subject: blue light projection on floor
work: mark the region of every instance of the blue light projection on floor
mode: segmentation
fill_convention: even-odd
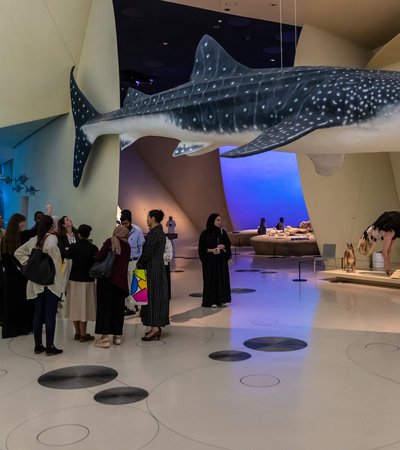
[[[282,215],[285,219],[285,225],[298,226],[301,221],[309,219],[303,195],[297,164],[296,155],[291,153],[271,151],[243,158],[220,158],[222,176],[227,204],[230,214],[234,229],[239,230],[257,228],[261,217],[265,217],[267,227],[275,227]],[[220,147],[220,154],[235,147]]]

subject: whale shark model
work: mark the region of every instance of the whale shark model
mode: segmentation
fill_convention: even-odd
[[[381,151],[399,151],[400,129],[398,122],[400,107],[400,74],[396,72],[333,67],[300,67],[265,69],[251,69],[233,60],[217,42],[207,35],[201,39],[196,51],[194,66],[189,83],[154,95],[147,95],[130,88],[120,110],[99,114],[83,94],[75,82],[72,69],[70,78],[71,100],[76,132],[73,181],[75,186],[79,185],[85,164],[92,146],[98,136],[106,134],[116,134],[120,136],[121,148],[125,148],[141,137],[150,135],[175,138],[181,140],[174,152],[174,156],[195,155],[214,150],[223,145],[235,145],[239,147],[221,155],[229,157],[243,157],[275,149],[304,152],[311,158],[318,173],[328,176],[341,166],[345,153]],[[326,134],[326,128],[335,132]],[[387,140],[382,144],[383,134]]]

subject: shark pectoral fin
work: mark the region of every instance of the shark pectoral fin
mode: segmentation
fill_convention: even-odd
[[[289,120],[285,120],[269,128],[252,141],[242,146],[224,153],[220,156],[231,158],[249,156],[278,148],[288,144],[313,131],[317,127],[304,123],[300,123],[295,120]]]
[[[172,156],[174,157],[185,156],[183,155],[191,156],[201,154],[213,150],[219,146],[208,143],[200,142],[180,142],[174,151]]]
[[[330,176],[334,174],[342,165],[344,161],[345,155],[343,154],[307,154],[313,163],[316,171],[319,175],[326,176]]]

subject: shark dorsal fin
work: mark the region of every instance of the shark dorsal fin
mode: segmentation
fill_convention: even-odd
[[[150,96],[132,88],[129,88],[126,96],[123,103],[124,106],[131,103],[135,103],[137,101],[146,99],[146,98]]]
[[[222,46],[211,37],[206,34],[200,41],[197,47],[195,57],[195,61],[191,76],[192,81],[197,80],[212,79],[229,75],[239,75],[248,72],[249,68],[237,62],[224,50]]]

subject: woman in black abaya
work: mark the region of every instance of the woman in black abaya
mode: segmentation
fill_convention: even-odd
[[[203,275],[203,296],[202,307],[222,307],[231,302],[230,285],[228,262],[231,258],[231,243],[226,231],[222,229],[221,218],[219,214],[214,213],[209,216],[207,221],[206,228],[201,234],[199,239],[198,252],[202,263]]]
[[[14,253],[21,243],[21,233],[24,228],[26,219],[23,215],[16,213],[11,216],[4,236],[1,241],[2,264],[4,268],[3,302],[3,315],[2,338],[9,338],[28,334],[32,331],[33,325],[33,303],[27,301],[26,294],[26,290],[27,280],[18,269],[14,257]]]

